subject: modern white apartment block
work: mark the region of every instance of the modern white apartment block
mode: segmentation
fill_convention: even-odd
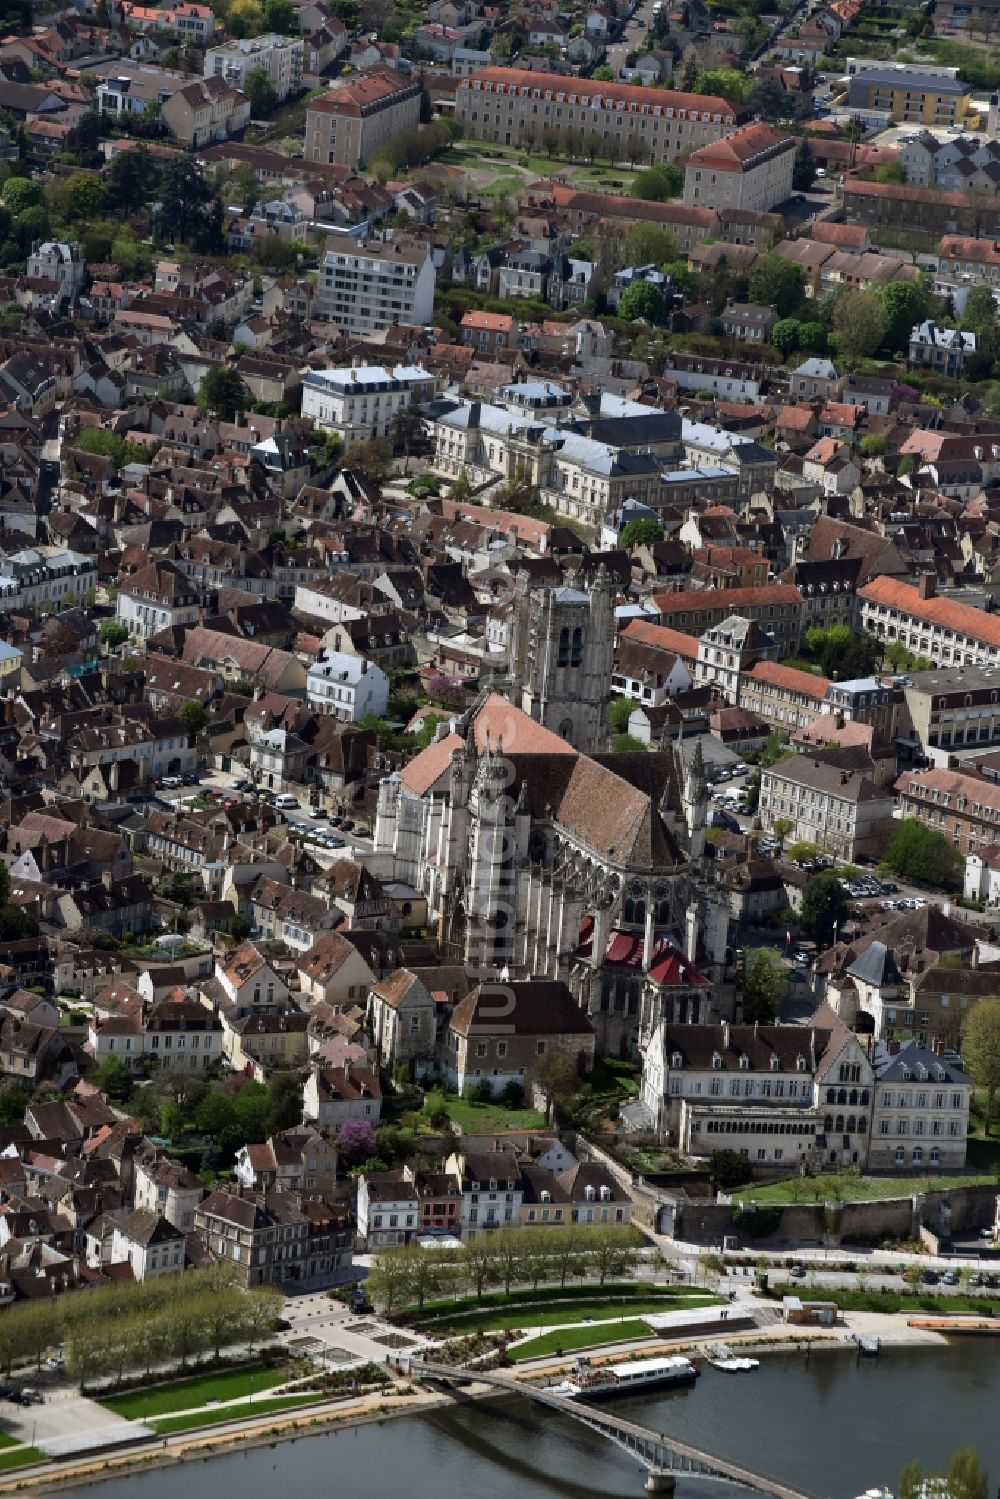
[[[219,76],[239,90],[245,90],[246,77],[255,70],[264,70],[271,82],[280,101],[301,87],[304,62],[304,40],[300,38],[268,34],[252,38],[241,38],[207,50],[204,57],[203,77]]]
[[[322,258],[316,304],[317,315],[349,333],[370,334],[395,324],[426,325],[432,319],[436,273],[428,246],[404,235],[387,241],[360,246],[331,237]]]

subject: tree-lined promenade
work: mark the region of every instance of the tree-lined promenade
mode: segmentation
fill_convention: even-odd
[[[206,1354],[218,1358],[227,1346],[262,1344],[272,1333],[283,1302],[282,1292],[266,1286],[247,1291],[236,1285],[231,1270],[221,1264],[205,1270],[104,1287],[17,1306],[4,1313],[0,1352],[0,1365],[8,1375],[15,1364],[32,1363],[39,1367],[48,1353],[62,1347],[68,1371],[79,1380],[81,1389],[94,1380],[112,1378],[119,1383],[126,1374],[166,1365],[185,1367],[190,1360]]]
[[[417,1245],[387,1250],[374,1258],[367,1286],[370,1297],[389,1315],[412,1308],[421,1313],[430,1301],[470,1293],[481,1301],[488,1288],[499,1287],[508,1295],[514,1286],[528,1286],[535,1290],[542,1284],[565,1287],[570,1280],[586,1277],[600,1284],[632,1275],[643,1239],[638,1230],[626,1225],[585,1227],[570,1225],[563,1228],[536,1228],[501,1230],[465,1241],[459,1248],[423,1248]]]

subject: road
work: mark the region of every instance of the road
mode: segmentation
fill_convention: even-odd
[[[642,0],[630,17],[626,19],[622,39],[611,44],[607,48],[606,64],[613,72],[615,79],[620,78],[626,56],[630,51],[641,52],[648,44],[648,33],[652,24],[654,0]]]

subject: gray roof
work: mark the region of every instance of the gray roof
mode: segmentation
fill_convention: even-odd
[[[880,1075],[879,1082],[901,1082],[909,1080],[941,1082],[968,1086],[970,1078],[961,1068],[916,1042],[911,1042],[896,1055]]]
[[[879,941],[874,941],[858,956],[848,969],[848,973],[864,982],[881,988],[898,985],[902,982],[892,949]]]

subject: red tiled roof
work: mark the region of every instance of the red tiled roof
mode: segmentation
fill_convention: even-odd
[[[767,124],[758,122],[736,131],[730,136],[697,149],[689,157],[690,164],[715,170],[734,172],[743,172],[756,156],[775,147],[785,146],[793,153],[797,147],[794,137],[782,135]]]
[[[776,662],[762,661],[755,664],[749,675],[750,679],[821,700],[825,697],[830,684],[828,679],[797,668],[787,667]]]
[[[1000,647],[1000,617],[983,613],[969,605],[937,597],[922,600],[916,587],[888,577],[880,577],[872,580],[859,590],[860,597],[874,603],[892,608],[992,646]]]
[[[645,104],[666,114],[668,109],[685,110],[689,118],[701,118],[707,115],[722,114],[724,123],[732,123],[736,114],[736,107],[720,97],[572,77],[523,69],[500,67],[486,67],[460,82],[457,89],[463,92],[485,90],[488,84],[495,91],[538,90],[581,100],[596,98],[615,104]]]
[[[382,66],[352,77],[309,105],[307,113],[327,113],[351,116],[360,116],[366,107],[389,98],[395,93],[412,88],[412,81],[389,67]]]
[[[513,315],[501,314],[486,311],[470,310],[462,316],[461,323],[462,328],[473,328],[494,331],[509,332],[513,324]]]
[[[621,637],[636,643],[647,645],[675,655],[687,660],[697,660],[699,642],[697,638],[658,624],[651,623],[641,619],[632,619],[621,633]]]
[[[756,587],[722,590],[708,590],[692,590],[656,594],[653,601],[663,617],[683,612],[713,611],[724,606],[731,613],[739,613],[743,607],[801,604],[801,594],[796,586],[788,584],[769,584]]]

